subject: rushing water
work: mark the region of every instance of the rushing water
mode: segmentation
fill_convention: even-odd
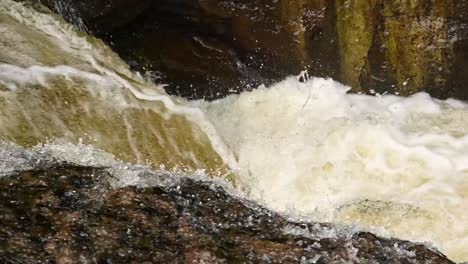
[[[455,261],[468,260],[468,140],[468,104],[454,100],[438,101],[422,93],[410,97],[353,95],[346,92],[349,88],[331,80],[313,78],[301,83],[293,76],[268,88],[262,87],[252,92],[246,92],[213,102],[190,102],[166,95],[161,87],[151,84],[138,74],[133,73],[104,43],[78,31],[56,16],[10,0],[0,0],[0,136],[2,152],[14,151],[10,144],[53,150],[63,159],[86,161],[93,166],[93,152],[75,151],[84,148],[100,149],[122,160],[138,164],[184,170],[204,170],[207,175],[232,177],[249,197],[279,211],[297,214],[311,220],[350,224],[388,236],[432,243]],[[2,171],[16,169],[14,164],[0,160]]]

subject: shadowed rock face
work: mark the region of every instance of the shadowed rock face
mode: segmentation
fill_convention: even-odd
[[[23,171],[0,179],[0,263],[7,263],[308,263],[452,263],[442,255],[421,245],[394,239],[383,239],[369,233],[344,234],[335,236],[326,236],[335,229],[327,224],[301,223],[289,222],[281,216],[229,194],[221,187],[213,183],[181,178],[171,184],[143,188],[131,187],[112,188],[109,182],[114,177],[103,169],[82,167],[64,164],[54,165],[31,171]],[[159,175],[148,175],[149,178],[166,177]]]
[[[302,25],[296,24],[286,27],[282,25],[284,22],[277,3],[269,1],[245,1],[241,2],[221,1],[171,1],[165,0],[150,8],[151,15],[143,15],[133,23],[119,29],[103,37],[113,44],[113,48],[135,68],[162,72],[162,81],[170,84],[166,89],[171,93],[181,95],[188,98],[203,98],[212,99],[222,97],[228,94],[250,89],[263,83],[268,84],[292,73],[296,74],[304,68],[308,59],[302,48],[304,36],[294,34],[302,31]]]
[[[464,0],[453,0],[454,13],[449,18],[449,31],[453,41],[454,61],[450,73],[449,79],[447,83],[448,87],[448,93],[453,95],[458,98],[468,99],[468,95],[468,43],[468,1]]]
[[[87,0],[37,0],[53,10],[62,14],[73,23],[83,27],[97,34],[103,34],[114,30],[131,22],[145,11],[150,5],[152,1],[148,0],[95,0],[91,1]]]
[[[465,85],[467,80],[468,4],[466,0],[446,1],[374,0],[370,1],[350,0],[258,0],[252,1],[236,0],[232,1],[208,0],[171,0],[149,1],[107,0],[93,1],[45,0],[47,4],[77,23],[77,16],[94,32],[108,41],[135,69],[160,71],[161,81],[170,83],[168,92],[191,98],[218,98],[230,93],[249,89],[261,83],[267,84],[307,68],[312,75],[334,78],[352,86],[354,92],[367,92],[371,89],[381,93],[396,93],[407,95],[420,91],[426,91],[437,97],[455,97],[468,100],[468,93]]]

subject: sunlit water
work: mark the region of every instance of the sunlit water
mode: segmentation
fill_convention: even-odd
[[[213,102],[189,102],[166,95],[162,88],[149,83],[141,76],[134,73],[103,43],[77,31],[59,18],[46,12],[42,13],[9,0],[0,0],[0,136],[4,158],[17,150],[9,142],[42,151],[53,152],[62,159],[95,166],[111,163],[117,159],[148,166],[202,173],[212,176],[230,177],[250,198],[286,214],[300,215],[309,220],[349,224],[387,236],[431,243],[455,261],[468,261],[468,104],[454,100],[439,101],[421,93],[410,97],[353,95],[347,93],[349,88],[331,80],[311,78],[306,82],[300,82],[294,76],[270,87],[235,95]],[[21,168],[20,158],[0,161],[3,173]],[[125,173],[121,175],[127,184],[132,183],[132,173]]]

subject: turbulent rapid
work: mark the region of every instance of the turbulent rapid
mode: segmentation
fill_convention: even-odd
[[[252,92],[230,97],[213,103],[201,103],[223,138],[236,155],[240,169],[239,176],[249,187],[251,197],[263,201],[275,209],[287,212],[293,209],[315,220],[353,224],[390,236],[413,240],[433,242],[453,259],[467,260],[468,248],[468,184],[468,104],[454,100],[440,101],[431,98],[426,94],[416,94],[408,98],[393,96],[380,97],[346,94],[349,88],[331,80],[313,78],[304,83],[299,82],[294,78],[289,78],[269,88],[260,88]]]
[[[274,85],[211,102],[200,101],[190,102],[166,95],[162,87],[152,84],[139,74],[131,72],[126,64],[100,41],[80,32],[47,10],[37,11],[35,7],[8,0],[0,0],[0,137],[3,152],[14,151],[11,144],[37,149],[60,150],[56,156],[69,161],[85,160],[92,166],[102,166],[90,152],[75,151],[84,148],[100,149],[119,160],[152,167],[188,171],[199,170],[209,176],[229,177],[250,198],[278,211],[310,220],[338,223],[376,232],[381,235],[430,243],[456,261],[468,261],[468,137],[468,103],[450,99],[441,102],[421,92],[410,97],[357,95],[346,93],[350,88],[329,79],[290,77]],[[2,171],[13,170],[14,165],[0,160]]]

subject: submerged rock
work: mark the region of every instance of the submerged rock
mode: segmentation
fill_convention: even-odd
[[[82,167],[68,164],[49,164],[49,167],[18,172],[0,179],[0,263],[7,263],[452,263],[445,256],[423,245],[395,239],[385,239],[366,232],[351,233],[339,232],[331,225],[315,223],[297,223],[288,221],[284,217],[231,194],[219,185],[212,182],[183,177],[167,180],[168,175],[146,175],[150,182],[171,182],[164,184],[113,187],[114,176],[103,168]]]

